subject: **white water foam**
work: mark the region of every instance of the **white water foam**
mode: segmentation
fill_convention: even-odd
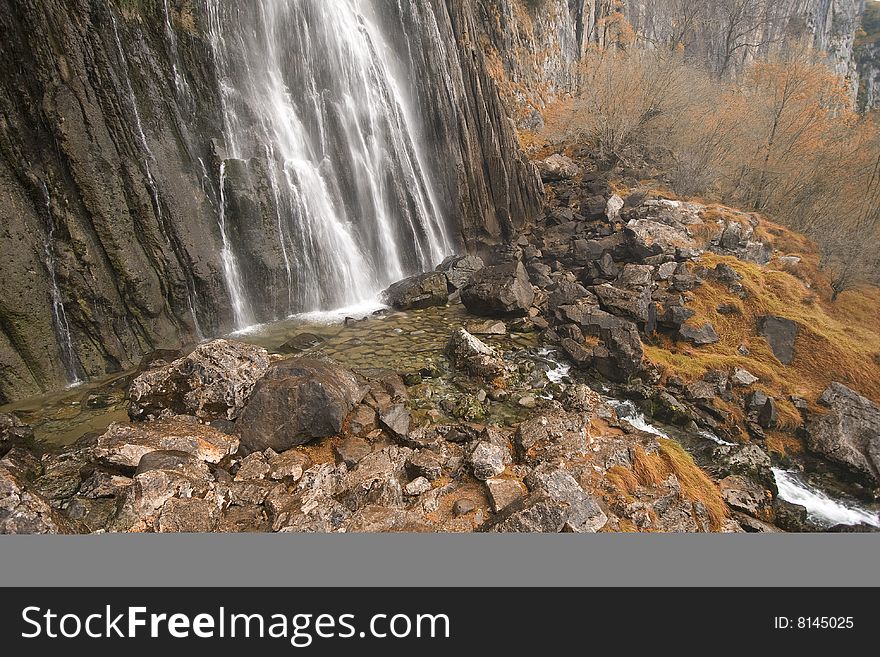
[[[836,525],[851,525],[866,524],[880,528],[880,515],[861,507],[857,503],[834,499],[825,492],[806,483],[797,472],[773,468],[780,498],[793,504],[804,506],[807,510],[809,519],[818,525],[824,527],[830,527]]]

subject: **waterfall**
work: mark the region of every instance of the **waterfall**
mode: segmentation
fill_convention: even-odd
[[[272,211],[264,210],[274,221],[288,289],[286,314],[324,310],[363,303],[395,280],[432,268],[453,250],[431,186],[419,138],[419,126],[413,118],[397,60],[373,12],[373,0],[255,0],[247,4],[228,0],[205,0],[210,45],[216,69],[226,160],[265,160]],[[234,308],[237,329],[266,316],[266,309],[248,308],[248,290],[259,284],[247,267],[238,268],[245,245],[229,241],[238,233],[223,206],[219,210],[223,247],[223,271]],[[221,181],[221,207],[227,202]],[[220,178],[228,174],[220,162]]]
[[[60,289],[58,285],[56,270],[56,262],[54,246],[54,223],[51,206],[51,198],[48,186],[42,181],[47,220],[47,227],[44,248],[45,264],[49,275],[54,325],[61,352],[62,361],[69,384],[73,386],[81,383],[80,368],[74,351],[70,329]]]
[[[111,10],[110,15],[118,55],[123,70],[123,74],[140,142],[145,155],[144,163],[144,169],[147,180],[147,184],[158,222],[166,240],[173,247],[172,240],[173,230],[166,225],[158,186],[152,174],[150,163],[154,158],[145,134],[135,94],[128,71],[128,62],[120,39],[116,17]],[[195,290],[195,284],[188,267],[184,266],[187,292],[187,301],[196,334],[199,339],[203,339],[204,335],[198,319],[197,310],[197,298]],[[170,29],[170,21],[167,28]]]

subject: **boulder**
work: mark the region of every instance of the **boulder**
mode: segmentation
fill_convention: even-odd
[[[129,416],[134,420],[145,420],[172,415],[192,415],[207,421],[218,419],[235,420],[245,407],[256,384],[269,369],[270,362],[267,350],[251,345],[221,339],[202,344],[188,355],[160,368],[143,373],[134,380],[129,391]]]
[[[569,512],[563,527],[564,531],[576,533],[593,533],[604,527],[608,519],[594,498],[587,494],[570,473],[559,467],[549,464],[544,464],[534,469],[525,479],[525,483],[533,493],[544,494],[569,506]]]
[[[731,381],[735,386],[742,387],[748,387],[758,382],[759,379],[748,371],[741,368],[736,368],[731,377]]]
[[[380,424],[391,436],[399,441],[405,441],[409,436],[412,423],[412,417],[409,411],[404,404],[396,404],[379,414],[379,420]]]
[[[470,313],[491,317],[526,316],[535,299],[535,293],[524,265],[517,261],[484,268],[476,272],[469,283],[461,292],[462,301]]]
[[[522,423],[518,428],[514,436],[514,443],[520,460],[527,464],[532,465],[560,460],[568,460],[585,454],[587,450],[587,427],[589,422],[582,414],[574,413],[557,412],[537,416]]]
[[[217,463],[238,450],[239,441],[236,437],[222,432],[210,426],[202,424],[190,417],[180,416],[145,423],[123,424],[113,424],[97,441],[92,450],[95,459],[109,465],[131,468],[137,468],[145,455],[152,452],[167,451],[184,452],[201,461],[212,463]]]
[[[515,479],[495,478],[489,478],[485,482],[488,497],[492,510],[497,513],[502,511],[512,504],[524,498],[527,492],[526,487],[521,483]]]
[[[799,331],[798,325],[792,320],[769,315],[759,317],[757,321],[758,334],[766,339],[777,359],[784,365],[789,365],[793,360],[796,339]]]
[[[664,256],[675,257],[679,248],[695,248],[696,244],[691,238],[683,227],[661,223],[650,219],[633,219],[627,225],[624,231],[625,238],[633,257],[637,260],[642,260],[654,256]]]
[[[810,450],[824,457],[848,467],[876,485],[880,484],[880,406],[837,382],[830,384],[817,401],[828,409],[826,414],[811,413],[806,424],[807,444]]]
[[[615,194],[609,198],[606,205],[605,212],[606,217],[609,221],[613,222],[620,218],[620,214],[625,205],[625,202],[619,195]]]
[[[448,288],[454,291],[463,289],[471,280],[474,274],[485,266],[484,262],[480,257],[467,255],[469,256],[451,256],[447,258],[437,267],[437,271],[442,273],[446,276]]]
[[[699,327],[688,325],[682,326],[679,330],[679,336],[681,340],[688,342],[696,346],[706,346],[717,343],[720,339],[714,327],[711,323],[708,322]]]
[[[585,334],[597,337],[602,341],[601,345],[593,349],[593,367],[611,381],[626,382],[641,370],[644,353],[637,325],[632,322],[617,317],[590,305],[581,303],[573,306],[566,306],[559,309],[563,317],[579,326]]]
[[[536,163],[539,172],[543,181],[546,183],[572,179],[580,174],[580,167],[569,157],[559,154],[555,154]]]
[[[364,398],[369,388],[360,383],[353,373],[333,361],[297,358],[278,363],[269,369],[256,388],[237,425],[242,444],[248,451],[262,451],[269,447],[280,453],[313,440],[340,434],[346,419]]]
[[[30,444],[33,440],[33,432],[30,427],[20,421],[16,415],[12,414],[2,413],[0,416],[0,457],[2,457],[14,447]]]
[[[656,308],[652,300],[651,291],[649,287],[636,291],[616,287],[609,284],[603,284],[593,288],[594,293],[598,297],[602,310],[637,323],[644,332],[652,333],[656,325]]]
[[[359,462],[373,451],[372,446],[365,440],[355,437],[351,437],[344,440],[335,446],[334,450],[338,461],[344,463],[347,467],[352,468]]]
[[[0,534],[73,534],[78,533],[75,525],[52,507],[48,500],[27,488],[25,482],[10,469],[0,465]]]
[[[484,441],[478,443],[473,449],[468,456],[468,462],[475,477],[480,480],[484,481],[500,474],[504,472],[507,466],[511,461],[510,453],[506,448],[489,442]]]
[[[454,331],[447,346],[446,352],[455,368],[465,370],[475,377],[490,379],[496,378],[505,374],[507,368],[503,360],[496,351],[465,330],[460,328]]]
[[[719,487],[723,498],[728,505],[735,510],[742,512],[750,516],[766,522],[771,522],[773,518],[772,504],[773,500],[772,494],[762,485],[749,478],[739,475],[730,475],[719,482]]]
[[[411,277],[393,284],[382,293],[383,301],[397,310],[422,309],[437,306],[445,306],[448,301],[448,294],[447,277],[443,272],[430,272]]]

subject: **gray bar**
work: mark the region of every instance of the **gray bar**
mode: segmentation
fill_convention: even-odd
[[[581,586],[880,586],[880,535],[556,535],[334,535],[111,535],[74,537],[0,536],[0,586],[405,586],[549,586],[558,587]]]

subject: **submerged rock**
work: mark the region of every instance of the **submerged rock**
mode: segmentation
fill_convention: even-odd
[[[810,414],[806,427],[808,448],[814,452],[848,467],[872,481],[876,485],[880,484],[880,406],[841,384],[834,382],[819,397],[819,403],[830,410],[825,414]]]
[[[524,265],[518,261],[481,269],[474,274],[470,282],[461,292],[462,301],[470,312],[477,315],[491,317],[526,316],[535,299],[535,293]]]
[[[257,386],[238,423],[237,429],[243,445],[248,451],[261,451],[270,448],[280,453],[313,440],[340,434],[346,419],[366,395],[368,388],[360,383],[353,373],[335,362],[304,358],[298,358],[281,362],[271,367]]]
[[[243,410],[256,384],[269,369],[270,362],[267,351],[256,346],[221,339],[202,344],[190,354],[160,368],[146,372],[135,379],[129,391],[129,415],[134,420],[145,420],[174,415],[193,415],[202,420],[235,420]]]

